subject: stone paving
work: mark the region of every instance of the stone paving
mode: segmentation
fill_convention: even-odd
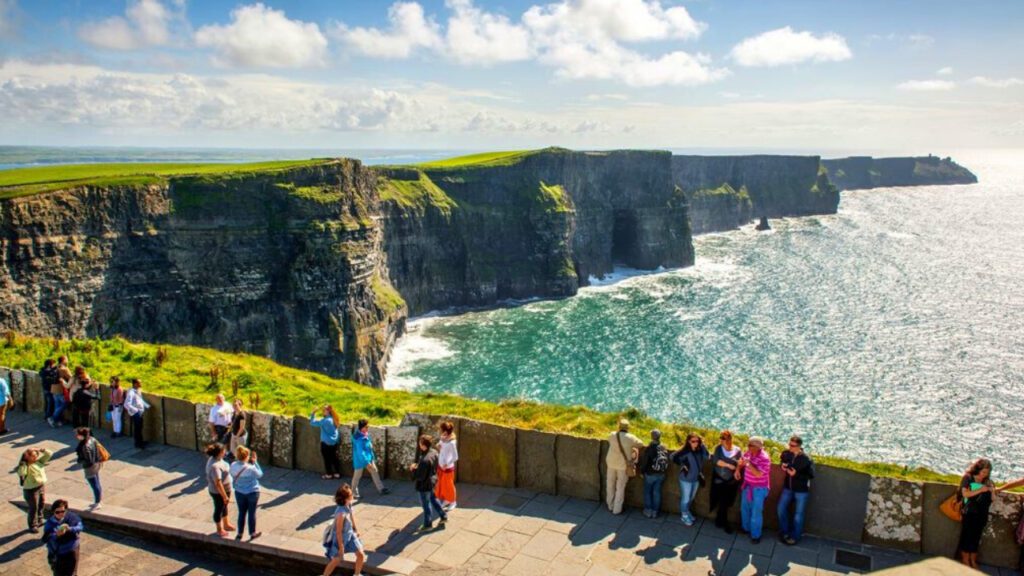
[[[602,575],[669,576],[721,574],[752,574],[826,575],[848,573],[852,570],[834,563],[836,549],[848,550],[871,556],[874,570],[920,561],[920,556],[808,536],[795,547],[781,546],[770,532],[755,546],[747,538],[728,535],[708,522],[686,527],[675,518],[646,519],[637,509],[614,517],[599,503],[523,491],[474,485],[459,485],[459,507],[451,513],[446,529],[415,535],[422,511],[410,481],[387,482],[394,492],[379,497],[368,480],[363,480],[363,499],[354,507],[357,523],[366,549],[418,561],[417,575],[477,574],[490,576],[549,575]],[[159,444],[138,452],[129,438],[110,439],[103,432],[99,437],[114,457],[103,469],[104,503],[139,511],[140,519],[149,511],[207,522],[213,510],[202,474],[205,455]],[[258,511],[259,531],[317,542],[334,506],[331,498],[337,481],[322,480],[314,473],[264,466],[263,490]],[[90,498],[89,488],[74,460],[74,440],[71,428],[51,429],[36,415],[12,414],[8,425],[15,433],[0,437],[0,461],[14,466],[25,447],[40,446],[55,450],[54,460],[48,467],[47,502],[60,497]],[[17,540],[24,524],[11,520],[12,505],[3,510],[0,546]],[[21,500],[20,489],[13,474],[0,487],[0,496],[8,500]],[[87,557],[80,575],[96,573]],[[24,554],[44,555],[41,548]]]

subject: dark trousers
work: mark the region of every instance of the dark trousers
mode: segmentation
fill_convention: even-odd
[[[238,520],[237,524],[238,534],[240,537],[244,532],[247,518],[250,537],[256,532],[256,510],[260,494],[258,491],[247,494],[236,492],[236,496],[238,511]]]
[[[146,445],[143,439],[143,413],[137,413],[131,416],[133,437],[134,439],[134,446],[137,448],[142,448]]]
[[[45,485],[30,489],[23,489],[23,496],[28,506],[27,515],[27,524],[30,529],[43,525],[43,513],[45,506]]]
[[[326,472],[326,474],[331,475],[335,474],[341,476],[341,466],[339,454],[339,448],[337,444],[332,445],[321,442],[320,446]]]
[[[223,519],[227,517],[228,511],[228,504],[219,493],[209,493],[214,504],[213,519],[214,523],[219,523]],[[225,493],[230,497],[230,491]]]
[[[712,483],[710,494],[710,509],[717,509],[716,513],[715,526],[722,528],[728,526],[728,512],[732,505],[734,504],[739,486],[739,482],[728,482],[724,483]]]
[[[215,436],[214,441],[223,445],[228,446],[228,427],[226,426],[214,425]]]
[[[90,410],[82,410],[76,407],[72,411],[72,423],[74,427],[90,427]]]
[[[447,516],[436,496],[432,490],[428,492],[419,492],[419,494],[424,513],[423,526],[428,527],[432,526],[431,507],[435,510],[441,520],[447,520]]]
[[[51,565],[51,571],[54,576],[74,576],[77,572],[77,568],[79,557],[79,548],[70,552],[56,555]]]
[[[44,390],[43,394],[44,400],[44,417],[48,419],[52,418],[55,408],[55,403],[53,394],[47,390]]]

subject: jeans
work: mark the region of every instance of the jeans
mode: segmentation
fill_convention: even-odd
[[[146,445],[143,439],[143,413],[141,412],[131,415],[133,436],[134,440],[134,446],[137,448],[142,448]]]
[[[691,482],[679,479],[680,493],[680,508],[681,516],[691,522],[695,520],[690,511],[691,504],[696,494],[700,484],[696,481]]]
[[[64,399],[62,395],[54,395],[54,409],[53,413],[52,418],[55,424],[59,425],[62,421],[62,417],[67,404]]]
[[[247,494],[236,491],[236,496],[238,511],[238,518],[237,527],[239,536],[243,535],[247,516],[248,518],[248,527],[251,538],[256,531],[256,510],[260,494],[261,492],[258,491]]]
[[[100,482],[100,478],[99,474],[92,477],[87,477],[86,479],[89,484],[93,494],[95,503],[100,503],[102,499],[102,487]]]
[[[659,512],[661,507],[662,491],[662,486],[665,479],[665,474],[649,474],[644,476],[644,508],[655,513]]]
[[[751,538],[760,538],[762,533],[763,523],[763,513],[764,503],[768,495],[769,489],[765,487],[763,488],[753,488],[747,487],[741,491],[740,495],[741,503],[741,512],[742,528],[750,534]]]
[[[447,515],[442,508],[440,503],[432,491],[428,491],[424,492],[419,492],[420,499],[424,514],[423,526],[428,527],[432,526],[431,511],[431,506],[436,512],[441,520],[447,520]]]
[[[779,521],[780,533],[784,536],[789,536],[795,540],[799,541],[802,535],[804,524],[806,507],[809,496],[809,492],[794,492],[789,489],[783,489],[777,508],[777,513]],[[792,519],[791,521],[789,517],[789,504],[795,500],[795,507]]]
[[[55,408],[55,402],[54,395],[50,392],[48,390],[44,390],[43,394],[44,400],[44,417],[47,419],[51,419],[53,416]]]

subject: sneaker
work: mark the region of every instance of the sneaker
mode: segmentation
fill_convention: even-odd
[[[422,525],[416,529],[414,533],[418,533],[416,534],[427,532],[432,530],[434,526],[430,525]]]
[[[754,544],[756,545],[760,543],[761,539],[762,538],[758,537],[756,538],[752,538],[751,540],[752,544]]]
[[[451,511],[456,509],[457,507],[457,502],[450,502],[445,509],[447,511]]]
[[[798,541],[790,536],[786,536],[783,540],[783,543],[790,546],[797,545]]]
[[[389,488],[385,487],[386,488],[382,488],[380,492],[381,495],[387,495],[391,493],[391,491]]]
[[[693,526],[694,522],[693,520],[685,516],[681,518],[682,523],[687,526]]]
[[[446,515],[445,517],[440,518],[439,523],[438,521],[439,527],[440,528],[444,528],[448,519]]]
[[[361,496],[359,492],[353,492],[353,499],[356,500],[361,499]]]
[[[40,532],[39,528],[33,526],[33,527],[28,528],[28,530],[30,533],[37,534]]]
[[[49,425],[51,428],[55,428],[55,423],[53,419],[51,418],[47,418],[46,420]]]
[[[262,535],[262,532],[261,531],[257,531],[256,533],[251,535],[249,539],[250,542],[258,538]]]

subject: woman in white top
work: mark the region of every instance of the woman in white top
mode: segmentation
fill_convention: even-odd
[[[455,467],[458,458],[458,454],[453,424],[449,421],[444,421],[439,424],[440,434],[440,442],[437,475],[438,480],[435,489],[435,495],[441,502],[442,506],[446,511],[456,508]]]

